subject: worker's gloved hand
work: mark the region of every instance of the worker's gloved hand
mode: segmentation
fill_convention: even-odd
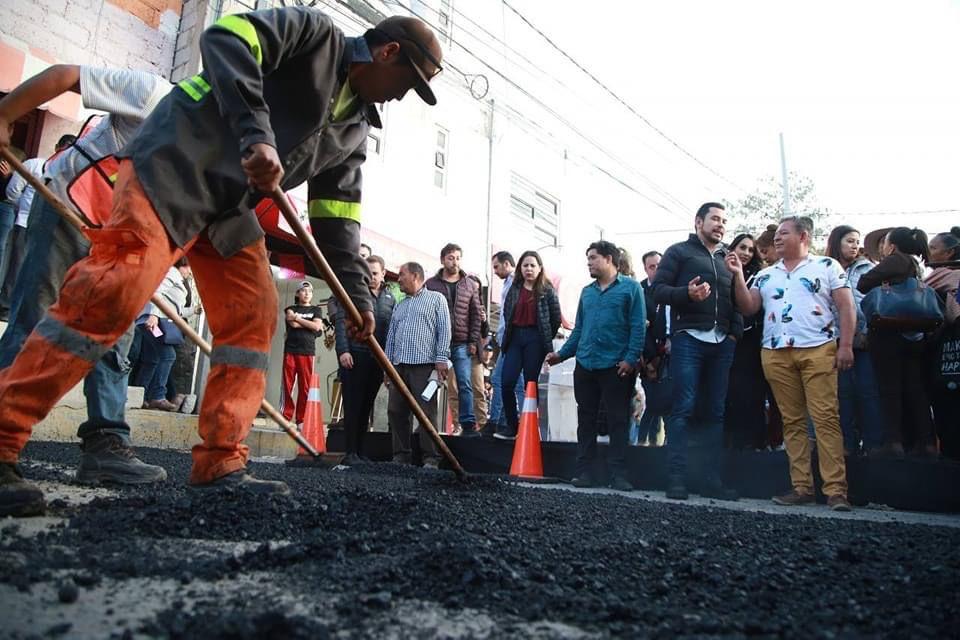
[[[354,322],[352,318],[348,316],[346,320],[348,334],[350,338],[357,342],[362,342],[372,335],[375,329],[375,318],[372,311],[362,311],[360,313],[363,325],[358,327]]]
[[[284,174],[282,164],[275,148],[265,143],[256,143],[251,145],[241,160],[242,168],[248,179],[248,184],[254,189],[261,193],[270,194],[279,186]]]

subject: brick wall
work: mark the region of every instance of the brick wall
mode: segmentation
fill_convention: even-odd
[[[144,69],[169,78],[172,68],[183,0],[0,0],[0,36],[7,43],[18,47],[49,63],[58,62]],[[41,69],[29,69],[27,76]]]

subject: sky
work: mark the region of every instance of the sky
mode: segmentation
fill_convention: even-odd
[[[760,0],[596,0],[589,2],[507,0],[512,5],[656,127],[724,178],[719,178],[694,163],[572,67],[560,76],[606,115],[590,131],[631,158],[629,162],[683,203],[722,198],[735,202],[767,175],[780,176],[779,132],[785,135],[788,168],[814,180],[820,204],[837,213],[834,221],[852,224],[865,232],[881,226],[910,225],[936,232],[960,224],[960,214],[908,214],[898,213],[960,208],[960,37],[960,1]],[[513,46],[537,37],[505,10],[506,40]]]

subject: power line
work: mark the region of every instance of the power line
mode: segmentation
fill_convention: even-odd
[[[869,211],[855,212],[842,212],[826,211],[825,213],[831,216],[872,216],[909,215],[931,215],[960,214],[960,209],[932,209],[930,210],[896,211],[891,211],[873,212]]]
[[[519,18],[529,27],[543,38],[550,45],[635,116],[684,155],[709,172],[745,194],[747,190],[743,188],[705,163],[688,151],[636,110],[592,73],[584,67],[559,46],[548,36],[505,0],[502,0],[502,4]]]
[[[635,173],[640,173],[622,159],[616,156],[604,146],[583,132],[551,107],[539,99],[501,71],[475,53],[461,42],[451,37],[450,42],[455,44],[516,90],[538,105],[571,131],[616,163],[629,167]],[[434,29],[440,31],[438,27],[413,9],[397,1],[396,4]],[[598,169],[641,196],[640,191],[620,178],[615,176],[608,170],[602,168],[597,165]],[[663,205],[647,197],[653,203],[671,213],[678,213]],[[678,202],[680,200],[670,196]],[[652,183],[650,178],[645,179]]]
[[[482,38],[471,30],[462,29],[458,31],[466,34],[482,46],[502,55],[502,51],[497,51],[491,41],[500,45],[514,55],[503,57],[506,63],[538,80],[542,78],[566,91],[576,100],[584,104],[586,108],[593,109],[600,106],[600,103],[584,96],[555,75],[546,71],[542,64],[535,62],[453,5],[452,12],[461,17],[487,35],[489,39]],[[626,142],[633,142],[644,147],[657,156],[667,162],[673,162],[667,155],[630,130],[620,131]],[[428,6],[422,7],[438,17],[443,13],[438,9]],[[447,30],[450,41],[459,45],[461,43],[453,38],[453,28]],[[408,9],[398,0],[385,0],[389,3]],[[687,207],[673,196],[668,196],[682,206]],[[713,191],[711,187],[703,185],[709,191]],[[521,65],[518,59],[526,63]],[[368,0],[361,0],[369,5]]]

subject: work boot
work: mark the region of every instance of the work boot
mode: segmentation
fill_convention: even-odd
[[[146,464],[136,457],[134,451],[120,436],[113,434],[101,434],[85,438],[81,445],[81,455],[76,476],[78,482],[86,484],[112,483],[119,484],[145,484],[163,481],[168,477],[165,469],[159,466]]]
[[[142,407],[144,409],[157,410],[169,412],[177,412],[180,407],[169,401],[164,398],[160,398],[160,399],[145,401]]]
[[[671,476],[668,481],[668,485],[665,494],[668,499],[675,500],[686,500],[690,497],[683,477],[679,476]]]
[[[199,490],[247,491],[253,493],[268,495],[288,495],[290,491],[288,485],[281,481],[269,481],[255,478],[244,468],[234,472],[218,478],[208,483],[200,484],[191,484],[190,487]]]
[[[439,459],[427,459],[423,461],[423,468],[425,469],[438,470],[440,463]]]
[[[11,516],[18,517],[42,515],[45,511],[46,506],[43,494],[40,488],[25,480],[18,466],[14,463],[0,462],[0,516]]]
[[[615,490],[625,492],[631,492],[634,488],[632,484],[625,477],[621,476],[615,476],[611,482],[610,487]]]
[[[168,401],[176,407],[179,412],[186,398],[186,394],[181,393],[177,393],[173,398]]]
[[[794,490],[789,493],[781,496],[772,497],[772,501],[776,504],[782,506],[800,506],[814,504],[816,499],[812,493],[800,493]]]

